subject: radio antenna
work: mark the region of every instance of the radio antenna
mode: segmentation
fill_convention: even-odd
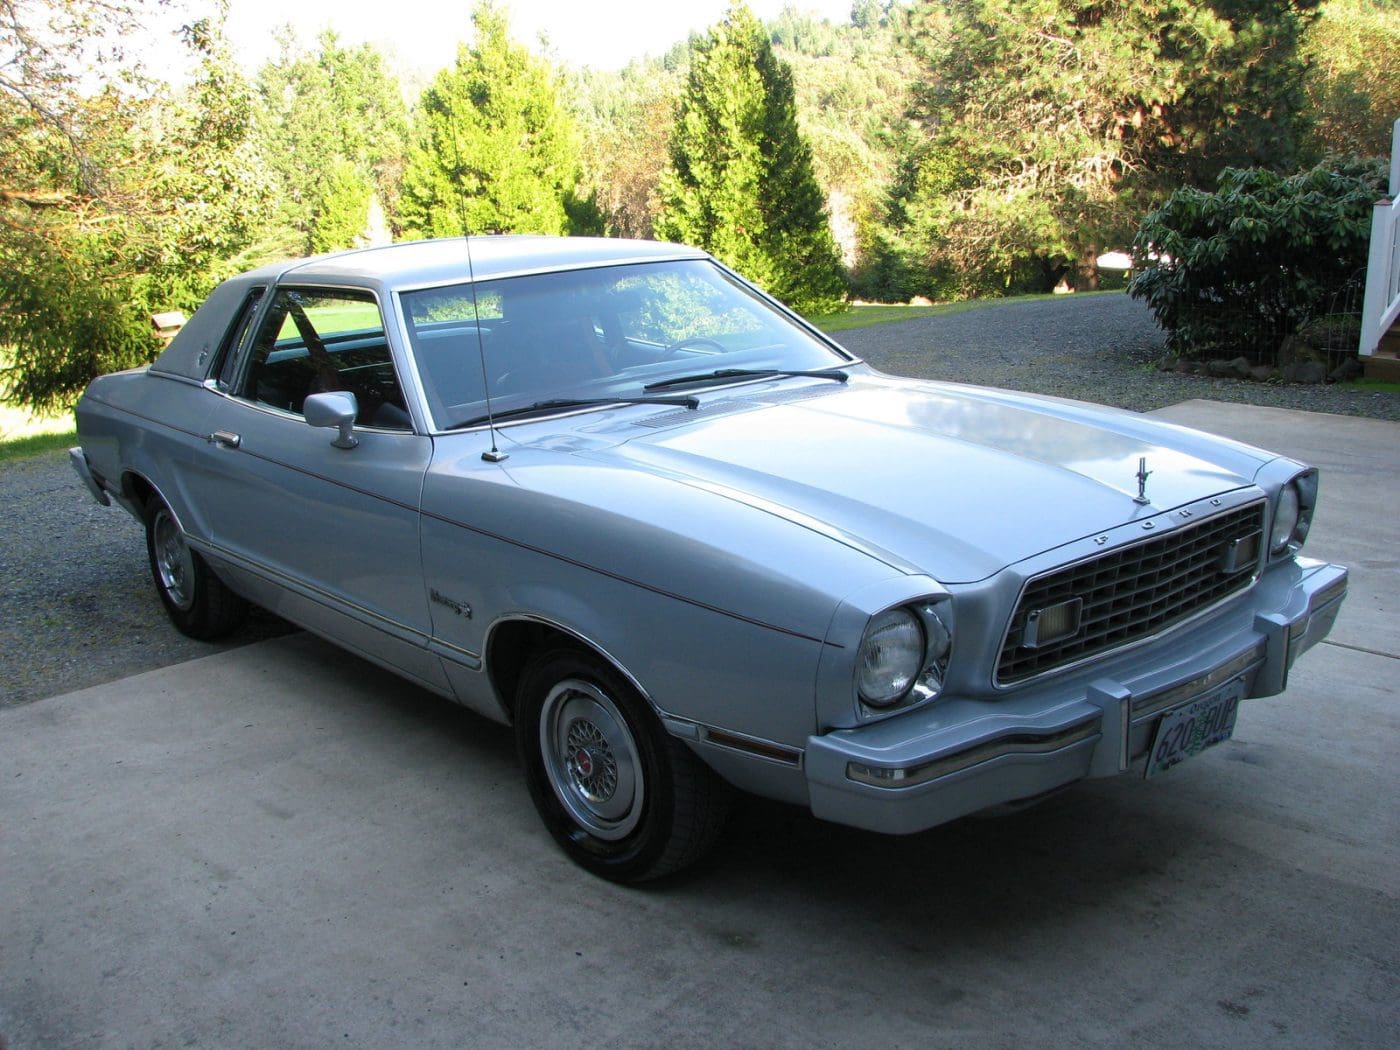
[[[462,180],[462,165],[456,130],[455,112],[449,114],[449,129],[453,148],[457,205],[465,246],[480,368],[483,382],[488,429],[491,440],[491,449],[483,453],[481,458],[486,462],[499,463],[508,458],[508,453],[499,451],[494,421],[490,385],[485,358],[484,339],[481,329],[481,319],[473,266],[470,229],[467,216],[467,205]]]

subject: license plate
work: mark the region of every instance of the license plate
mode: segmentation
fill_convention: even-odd
[[[1238,679],[1164,714],[1154,735],[1144,776],[1149,777],[1156,775],[1216,744],[1231,737],[1235,724],[1238,705],[1244,694],[1244,679]]]

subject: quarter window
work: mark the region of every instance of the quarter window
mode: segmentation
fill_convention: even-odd
[[[235,323],[226,334],[219,350],[219,358],[215,366],[219,388],[227,392],[233,388],[240,359],[239,351],[246,343],[254,319],[265,292],[265,288],[257,287],[250,292],[245,300]]]

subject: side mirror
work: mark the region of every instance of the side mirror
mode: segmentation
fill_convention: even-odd
[[[331,443],[335,448],[349,449],[356,447],[359,440],[353,435],[353,426],[358,413],[358,404],[354,394],[346,391],[333,391],[308,395],[303,406],[303,415],[310,426],[320,428],[338,428],[339,434]]]

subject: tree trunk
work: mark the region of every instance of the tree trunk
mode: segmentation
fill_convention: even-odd
[[[1076,288],[1080,290],[1097,290],[1099,286],[1099,273],[1097,261],[1100,252],[1098,246],[1091,246],[1085,250],[1077,265]]]

